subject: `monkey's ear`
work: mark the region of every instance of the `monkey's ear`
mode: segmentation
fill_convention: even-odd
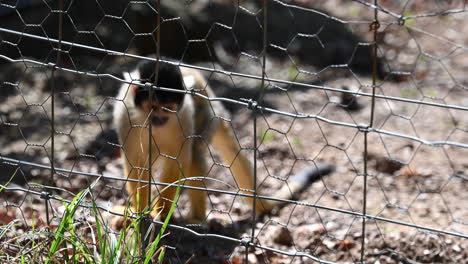
[[[138,69],[135,70],[131,72],[126,71],[124,73],[123,71],[123,76],[126,81],[131,82],[136,80],[140,80],[141,78],[141,74]]]
[[[126,81],[130,82],[134,82],[134,81],[139,79],[140,78],[140,74],[138,70],[133,70],[135,71],[129,72],[127,71],[123,72],[123,76]],[[132,95],[136,95],[136,92],[139,86],[138,85],[130,84],[129,87],[129,91]]]
[[[128,81],[132,81],[132,73],[128,72],[129,71],[124,71],[123,74],[124,80]]]
[[[184,85],[185,83],[185,88],[188,90],[192,89],[195,85],[195,83],[196,81],[194,76],[192,75],[186,75],[183,77]]]

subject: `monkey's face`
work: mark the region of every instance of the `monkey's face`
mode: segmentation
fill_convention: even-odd
[[[153,126],[162,126],[166,124],[171,116],[175,117],[183,102],[183,98],[184,94],[171,92],[153,91],[153,95],[150,99],[148,88],[144,87],[132,86],[133,90],[135,94],[134,101],[136,108],[140,110],[148,116],[149,120]]]
[[[148,99],[143,101],[141,105],[139,106],[145,113],[149,114],[150,121],[153,126],[162,126],[166,124],[171,116],[175,116],[179,108],[179,104],[176,102],[164,102],[162,103],[156,100],[152,102]]]
[[[163,126],[168,122],[171,116],[175,116],[177,112],[183,105],[184,93],[173,92],[154,89],[152,90],[151,99],[149,89],[153,88],[133,85],[134,99],[135,106],[147,114],[151,114],[149,117],[153,126]],[[159,73],[157,79],[156,86],[166,88],[174,89],[183,91],[184,89],[183,81],[179,67],[175,65],[160,63],[159,68]],[[154,62],[145,61],[138,65],[137,69],[140,73],[140,77],[139,81],[145,83],[155,83],[155,66]]]

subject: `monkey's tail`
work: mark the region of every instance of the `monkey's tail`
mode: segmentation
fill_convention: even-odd
[[[331,164],[318,164],[312,167],[308,167],[304,169],[290,180],[289,187],[290,188],[294,198],[305,190],[313,183],[319,180],[323,177],[335,171],[336,167]]]
[[[260,200],[261,208],[257,206],[257,210],[260,209],[260,211],[265,213],[270,211],[274,209],[278,209],[286,205],[287,205],[287,201],[280,201],[283,200],[297,200],[300,194],[311,186],[315,182],[319,180],[323,177],[335,171],[336,167],[331,164],[318,164],[315,166],[306,168],[288,180],[288,183],[283,185],[281,189],[277,191],[273,197],[278,198],[278,200],[268,200],[264,199]]]

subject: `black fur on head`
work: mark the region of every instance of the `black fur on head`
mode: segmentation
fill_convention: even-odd
[[[159,62],[159,70],[158,79],[156,86],[160,87],[184,90],[183,80],[178,66],[166,63]],[[162,104],[169,103],[175,103],[181,106],[185,94],[166,91],[162,91],[153,89],[153,102]],[[139,81],[143,83],[148,83],[154,84],[155,76],[156,62],[144,60],[137,65],[137,69],[140,73],[140,77]],[[140,106],[144,102],[149,99],[149,92],[148,87],[139,86],[135,92],[135,105]]]

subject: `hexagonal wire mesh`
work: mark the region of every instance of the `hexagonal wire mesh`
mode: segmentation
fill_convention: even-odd
[[[68,221],[81,232],[69,234],[79,237],[90,250],[73,261],[99,262],[97,230],[102,223],[109,236],[121,232],[110,223],[123,214],[115,208],[128,204],[125,182],[136,181],[123,173],[118,153],[127,158],[125,143],[119,142],[112,126],[112,108],[120,103],[129,112],[134,110],[116,95],[122,85],[141,85],[123,78],[122,73],[131,73],[138,61],[155,59],[147,55],[153,53],[174,59],[179,67],[199,70],[218,97],[206,96],[203,90],[185,90],[185,98],[201,98],[213,104],[222,102],[231,115],[215,111],[212,122],[222,122],[232,133],[239,152],[233,160],[222,160],[203,133],[185,135],[185,141],[201,141],[207,172],[196,179],[204,181],[198,188],[182,184],[181,189],[198,189],[207,193],[207,216],[199,226],[183,221],[190,207],[186,194],[181,195],[166,235],[157,247],[165,249],[167,261],[178,263],[327,263],[346,262],[413,263],[420,262],[461,263],[468,258],[467,168],[468,140],[467,89],[468,49],[466,42],[468,12],[465,1],[412,0],[400,1],[278,1],[131,1],[1,0],[0,5],[1,110],[0,115],[1,151],[0,259],[4,262],[44,261],[56,236],[49,231],[57,231],[65,220],[73,198],[79,196],[78,209]],[[337,169],[333,174],[316,179],[295,201],[287,199],[285,206],[260,218],[241,197],[275,199],[275,190],[289,185],[292,177],[304,168],[314,167],[319,163],[333,163]],[[233,176],[233,165],[240,152],[249,158],[254,168],[255,190],[242,190]],[[152,174],[149,184],[155,187],[169,185],[158,180],[159,170],[148,170],[149,164],[130,168]],[[179,162],[178,157],[156,152],[149,160],[172,159]],[[161,222],[153,219],[153,226],[143,225],[141,229],[160,230]],[[69,262],[63,250],[55,255],[56,261]],[[151,129],[147,124],[137,124],[134,129]]]

